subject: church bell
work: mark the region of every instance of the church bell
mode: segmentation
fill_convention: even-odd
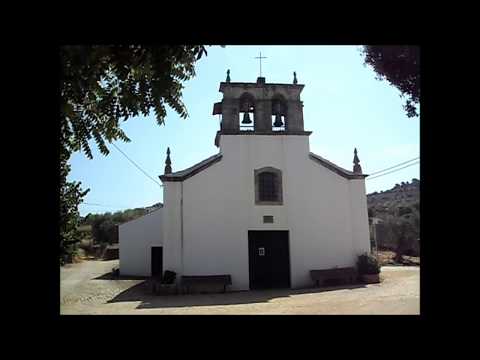
[[[251,124],[252,122],[249,116],[249,113],[248,112],[244,112],[242,123],[243,124]]]
[[[278,112],[275,116],[275,121],[273,126],[276,127],[282,127],[283,125],[282,118],[281,120],[281,116]]]

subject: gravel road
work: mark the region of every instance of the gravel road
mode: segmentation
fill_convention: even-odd
[[[107,276],[102,277],[118,264],[118,260],[110,261],[86,261],[61,268],[61,314],[226,314],[370,314],[420,314],[420,267],[382,267],[382,284],[359,285],[313,289],[252,291],[217,294],[184,295],[176,296],[154,296],[146,292],[141,279],[110,280]]]

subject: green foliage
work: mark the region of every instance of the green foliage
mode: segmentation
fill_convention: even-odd
[[[412,179],[411,183],[404,183],[399,187],[390,189],[379,194],[368,194],[369,207],[377,217],[384,221],[376,226],[378,247],[384,249],[388,249],[401,254],[413,254],[418,255],[419,251],[420,225],[420,211],[419,196],[420,192],[418,179]]]
[[[96,219],[92,225],[92,235],[96,243],[101,244],[110,244],[118,242],[118,228],[116,224],[110,219],[111,215],[110,215],[105,218],[100,218]]]
[[[420,95],[420,50],[419,46],[363,46],[362,54],[365,56],[365,64],[372,66],[377,75],[379,80],[385,79],[400,90],[402,97],[407,97],[404,107],[408,117],[412,117],[419,116],[415,105],[419,105]]]
[[[68,154],[62,151],[60,162],[60,247],[60,262],[62,265],[70,261],[77,249],[77,244],[81,239],[81,235],[78,228],[80,218],[78,208],[84,196],[88,193],[89,189],[82,191],[80,182],[68,182],[66,179],[70,170],[70,165],[67,164],[68,158]]]
[[[117,211],[111,216],[112,222],[117,223],[123,223],[124,221],[123,212],[119,211]]]
[[[143,208],[136,209],[129,209],[122,211],[118,211],[113,214],[109,212],[102,214],[90,214],[84,218],[82,222],[82,226],[87,225],[93,226],[94,223],[101,223],[108,220],[112,222],[117,225],[133,220],[147,213],[147,210]]]
[[[182,82],[195,76],[194,63],[207,53],[205,47],[200,45],[188,46],[112,45],[74,45],[60,48],[61,69],[60,94],[61,192],[60,196],[61,212],[60,220],[61,234],[60,254],[62,262],[73,254],[80,237],[78,230],[79,215],[78,206],[89,190],[83,191],[78,183],[66,181],[70,168],[67,162],[72,153],[76,151],[83,151],[88,158],[93,158],[89,140],[94,140],[103,155],[108,155],[109,151],[106,144],[119,139],[127,142],[131,141],[120,128],[120,121],[141,114],[148,116],[153,108],[158,125],[164,124],[167,104],[184,119],[189,115],[181,99],[183,86]],[[133,209],[133,213],[122,215],[117,213],[107,222],[96,216],[88,216],[83,223],[92,225],[92,232],[103,242],[112,242],[112,224],[125,221],[139,214]]]
[[[368,208],[368,217],[371,218],[375,216],[375,212],[373,208]]]
[[[370,275],[379,274],[380,272],[380,266],[377,258],[371,254],[367,253],[365,253],[359,256],[358,255],[357,264],[357,268],[360,275]]]
[[[387,217],[384,223],[393,238],[396,240],[396,261],[401,261],[402,256],[407,250],[414,249],[420,236],[420,216],[418,210],[417,212],[413,206],[408,208],[400,208],[397,212],[396,216],[391,215]]]
[[[163,124],[166,113],[166,105],[171,106],[183,119],[189,115],[181,99],[183,87],[182,83],[195,75],[194,63],[206,52],[204,46],[104,45],[81,46],[62,46],[61,51],[61,102],[60,106],[61,122],[61,142],[70,152],[82,150],[88,158],[93,158],[88,141],[94,139],[102,154],[107,155],[109,151],[105,143],[117,140],[130,141],[120,127],[119,122],[140,114],[147,116],[153,108],[158,124]]]
[[[107,212],[103,214],[88,214],[83,220],[80,227],[91,226],[91,235],[96,243],[101,244],[111,244],[118,241],[118,225],[133,220],[146,214],[147,210],[144,208],[138,208],[136,209],[129,209],[122,211],[118,211],[114,213]]]

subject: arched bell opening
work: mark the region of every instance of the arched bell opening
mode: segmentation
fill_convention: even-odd
[[[252,95],[246,93],[240,97],[239,118],[240,123],[239,126],[241,131],[254,131],[255,115],[255,100]]]
[[[286,101],[281,96],[277,96],[272,99],[272,119],[271,117],[272,125],[272,131],[286,131],[287,127],[287,110]]]

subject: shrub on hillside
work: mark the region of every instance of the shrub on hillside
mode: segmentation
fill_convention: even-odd
[[[117,226],[112,220],[99,218],[94,221],[92,225],[92,235],[96,243],[99,244],[107,243],[110,244],[117,242],[118,236]]]

